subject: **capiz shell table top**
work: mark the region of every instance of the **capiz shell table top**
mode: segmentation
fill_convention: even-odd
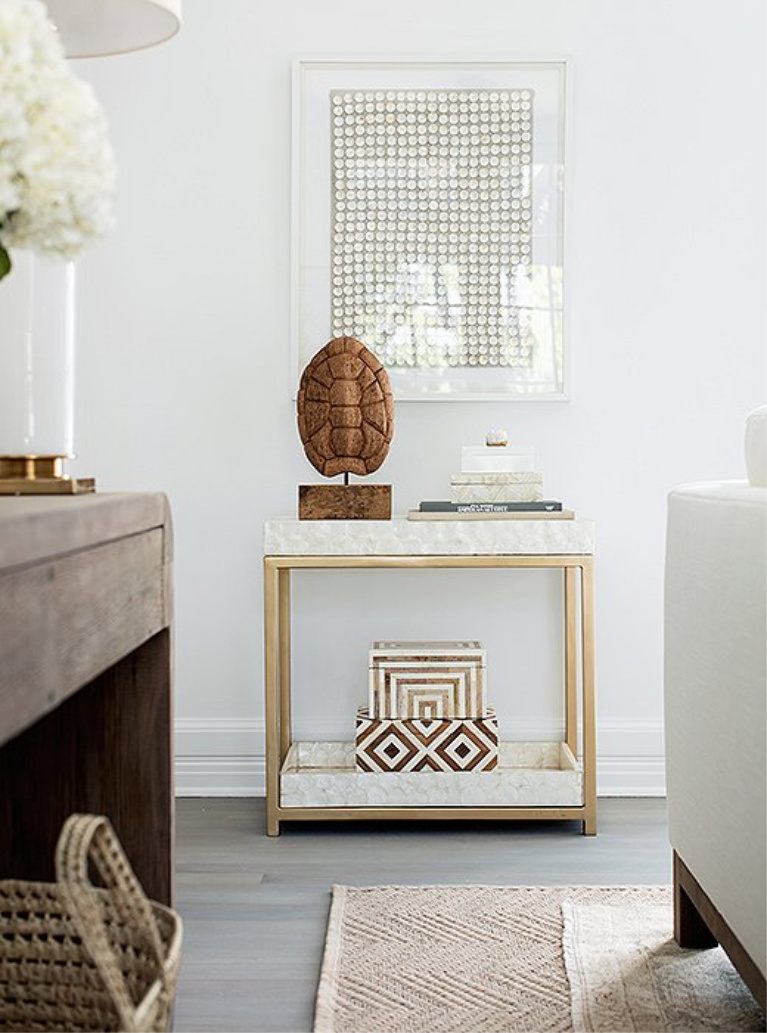
[[[264,527],[264,553],[268,556],[307,556],[344,555],[349,556],[424,555],[588,555],[594,553],[594,523],[587,520],[524,520],[502,519],[497,520],[411,521],[404,517],[395,517],[388,521],[354,520],[311,521],[285,518],[266,521]]]

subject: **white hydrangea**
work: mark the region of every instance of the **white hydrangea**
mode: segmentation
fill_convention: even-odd
[[[14,246],[69,257],[103,234],[112,226],[116,171],[104,114],[90,87],[73,74],[41,0],[0,0],[0,253]]]

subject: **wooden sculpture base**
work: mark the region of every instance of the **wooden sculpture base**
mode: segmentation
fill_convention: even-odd
[[[391,485],[360,485],[323,484],[319,485],[299,485],[298,517],[302,520],[343,520],[350,519],[387,520],[391,519],[392,506],[391,501]]]

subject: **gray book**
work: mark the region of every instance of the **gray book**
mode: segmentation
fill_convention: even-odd
[[[548,500],[536,501],[502,502],[482,503],[478,502],[468,503],[455,503],[448,501],[422,501],[419,505],[419,512],[474,513],[540,512],[554,512],[563,510],[563,506],[560,501]]]

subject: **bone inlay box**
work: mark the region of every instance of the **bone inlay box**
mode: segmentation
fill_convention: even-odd
[[[467,718],[451,720],[393,719],[370,718],[367,708],[360,708],[356,720],[355,757],[357,770],[369,772],[483,771],[490,771],[498,765],[498,725],[494,710],[488,710],[483,718]]]
[[[486,652],[477,641],[457,642],[374,642],[369,655],[369,690],[368,711],[372,718],[431,719],[482,718],[486,711]]]

